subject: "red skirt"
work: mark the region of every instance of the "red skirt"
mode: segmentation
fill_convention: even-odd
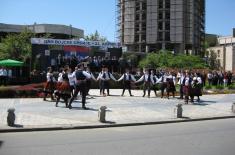
[[[185,96],[190,96],[191,94],[191,86],[183,86],[183,92]]]
[[[48,93],[53,93],[55,89],[55,83],[50,81],[48,83],[47,81],[44,87],[44,91]]]

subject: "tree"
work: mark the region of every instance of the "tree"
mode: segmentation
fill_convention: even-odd
[[[149,53],[145,58],[140,61],[139,66],[140,67],[161,68],[181,68],[190,69],[195,68],[200,69],[198,68],[203,68],[207,67],[203,59],[198,56],[188,55],[181,54],[175,55],[173,54],[169,51],[160,51],[157,53]]]
[[[123,53],[123,55],[122,56],[125,61],[128,62],[129,66],[132,67],[136,67],[138,63],[138,58],[135,54],[131,53]]]
[[[217,54],[212,50],[210,50],[208,60],[209,65],[210,69],[219,69],[220,67],[219,61],[217,59]]]
[[[7,37],[2,39],[2,43],[0,45],[0,59],[5,59],[9,58],[18,60],[23,61],[25,62],[27,59],[31,57],[31,49],[32,51],[30,39],[35,36],[34,35],[31,31],[30,31],[26,29],[24,31],[19,34],[10,34],[6,36]]]
[[[103,36],[100,35],[97,30],[96,30],[94,34],[90,34],[86,36],[85,37],[84,39],[88,41],[101,41],[106,42],[107,40],[107,38]]]

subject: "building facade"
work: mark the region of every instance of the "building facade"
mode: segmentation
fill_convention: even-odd
[[[40,35],[49,34],[54,38],[59,39],[68,39],[73,37],[80,38],[84,38],[84,30],[72,27],[72,25],[67,26],[67,25],[49,24],[36,24],[36,23],[32,25],[22,25],[8,24],[0,23],[0,37],[4,38],[7,34],[12,33],[19,33],[25,30],[26,29],[31,31],[36,34],[36,36],[40,37]]]
[[[210,56],[210,52],[214,52],[216,54],[216,58],[218,61],[221,69],[225,70],[226,71],[231,71],[235,72],[235,37],[231,36],[226,36],[228,37],[218,37],[218,45],[214,47],[211,47],[207,49],[209,52],[209,54]]]
[[[203,46],[205,37],[205,0],[117,0],[117,18],[118,38],[127,51],[142,52],[151,52],[160,50],[165,49],[173,51],[178,53],[182,53],[186,52],[198,55],[203,50]]]

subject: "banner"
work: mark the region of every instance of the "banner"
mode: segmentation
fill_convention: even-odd
[[[121,48],[120,43],[107,42],[95,41],[87,41],[73,40],[57,39],[52,39],[36,38],[31,38],[31,44],[35,44],[48,45],[55,45],[72,46],[81,46],[90,47],[94,46],[104,48]]]

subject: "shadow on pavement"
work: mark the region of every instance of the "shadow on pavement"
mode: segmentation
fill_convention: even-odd
[[[0,140],[0,149],[2,147],[3,143],[4,142]]]
[[[210,105],[208,104],[199,102],[195,103],[195,101],[193,105],[204,106]]]
[[[102,123],[109,124],[116,124],[116,122],[110,121],[106,121]]]
[[[183,116],[182,119],[187,119],[188,120],[192,118],[184,116]]]
[[[98,109],[90,108],[88,107],[85,109],[81,107],[71,107],[73,108],[69,110],[84,110],[88,111],[86,110],[94,111],[98,111]]]
[[[22,128],[23,128],[23,125],[17,124],[15,124],[11,127]]]
[[[200,100],[199,104],[200,103],[218,103],[215,101],[208,101]]]

